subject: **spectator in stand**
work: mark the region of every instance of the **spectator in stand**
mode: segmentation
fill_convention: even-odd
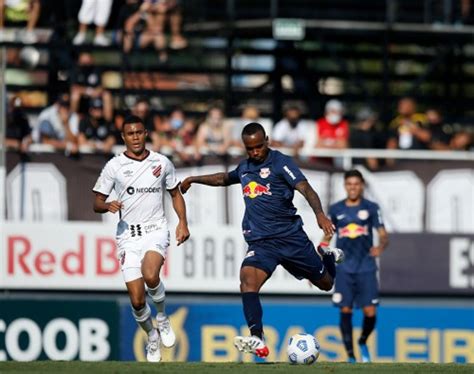
[[[93,99],[98,98],[102,99],[104,107],[104,115],[106,120],[110,122],[113,118],[113,101],[111,93],[102,87],[102,82],[101,71],[94,64],[94,59],[90,53],[81,53],[79,56],[78,63],[75,67],[71,75],[71,110],[77,113],[80,112],[80,108],[81,100],[84,96],[88,104]],[[87,112],[87,110],[82,110],[82,112]]]
[[[254,122],[260,122],[260,111],[256,106],[252,105],[246,105],[242,111],[241,117],[236,119],[231,123],[229,124],[230,128],[230,135],[231,139],[230,144],[232,147],[236,147],[240,149],[244,149],[241,136],[243,128],[249,123]]]
[[[284,118],[275,124],[272,134],[271,146],[276,147],[285,147],[293,149],[294,153],[297,158],[299,150],[303,147],[307,136],[305,127],[303,124],[301,117],[301,111],[299,107],[293,105],[286,108],[284,112]]]
[[[21,41],[25,44],[32,44],[37,42],[37,37],[34,31],[38,21],[40,14],[41,5],[40,0],[0,0],[0,42],[3,41],[3,29],[6,21],[7,25],[17,26],[20,25],[26,25],[26,29],[21,33]]]
[[[32,143],[31,129],[27,118],[22,108],[22,101],[20,97],[13,97],[8,103],[7,107],[6,124],[5,145],[7,149],[16,150],[24,154],[27,153],[29,145]]]
[[[125,4],[122,5],[120,9],[116,24],[116,30],[115,41],[119,44],[123,46],[124,52],[128,53],[133,48],[134,40],[138,39],[139,33],[142,32],[145,25],[140,12],[141,0],[126,0]]]
[[[376,125],[378,120],[378,114],[368,107],[364,107],[357,112],[355,123],[351,126],[349,140],[350,147],[358,149],[372,149],[377,148],[377,140],[378,134],[376,129]],[[372,170],[378,169],[379,164],[377,158],[368,158],[366,159],[355,159],[354,162],[358,164],[363,163],[367,165]]]
[[[132,114],[138,116],[143,122],[148,133],[148,142],[152,138],[152,134],[156,131],[156,127],[160,125],[160,117],[153,112],[150,107],[148,100],[144,97],[138,99],[132,109]]]
[[[99,46],[109,46],[111,42],[104,34],[105,32],[105,27],[108,21],[110,14],[113,0],[82,0],[82,4],[78,14],[79,26],[79,30],[73,40],[73,45],[82,45],[86,40],[86,36],[88,25],[95,24],[96,28],[95,32],[95,36],[93,40],[93,44]]]
[[[79,129],[78,143],[82,151],[86,149],[93,151],[101,151],[105,153],[110,153],[115,143],[114,130],[112,124],[105,119],[102,100],[99,97],[91,100],[89,108],[89,114],[80,122]]]
[[[46,108],[39,114],[38,121],[38,138],[39,142],[53,146],[55,150],[67,151],[74,154],[78,152],[77,138],[79,131],[79,116],[70,110],[70,103],[68,95],[61,95],[54,104]]]
[[[153,149],[165,154],[170,155],[178,151],[179,144],[178,133],[184,124],[185,119],[185,115],[183,111],[179,108],[175,108],[168,117],[164,118],[155,128],[154,136],[152,137],[153,143]]]
[[[169,17],[172,35],[170,45],[171,49],[179,49],[187,47],[187,42],[181,34],[181,11],[177,1],[173,0],[144,0],[137,10],[137,2],[132,0],[128,0],[126,5],[122,9],[119,18],[119,25],[123,31],[123,48],[126,53],[130,52],[135,44],[141,49],[152,45],[159,53],[159,60],[164,63],[168,58],[166,50],[167,41],[164,33],[164,29],[166,18]]]
[[[429,108],[426,112],[428,127],[431,133],[431,140],[429,144],[429,148],[433,150],[450,150],[450,142],[454,134],[454,129],[452,125],[444,122],[443,116],[439,110],[434,108]]]
[[[206,119],[199,127],[196,139],[196,149],[195,156],[196,160],[201,160],[203,152],[216,155],[225,155],[230,145],[230,138],[228,135],[228,130],[224,124],[224,115],[222,109],[215,106],[209,109]]]
[[[327,102],[325,106],[325,115],[316,121],[317,129],[317,137],[316,148],[344,149],[348,147],[349,141],[349,125],[346,119],[344,119],[344,108],[342,104],[339,100],[332,99]]]
[[[123,124],[125,117],[126,116],[122,113],[116,113],[114,117],[113,135],[114,137],[114,145],[124,146],[126,144],[125,143],[122,137],[122,132]]]
[[[196,137],[197,131],[197,124],[195,120],[191,118],[187,118],[184,123],[183,127],[181,128],[180,129],[178,133],[182,143],[183,147],[190,147],[195,146]]]
[[[413,98],[405,97],[400,100],[398,104],[398,114],[391,122],[389,126],[389,138],[387,144],[387,149],[427,149],[431,139],[431,133],[428,127],[428,123],[426,115],[423,113],[418,113],[416,110],[416,103]]]
[[[163,33],[164,31],[166,21],[169,20],[171,36],[169,45],[171,49],[182,49],[187,47],[187,41],[183,36],[181,31],[182,25],[182,11],[180,5],[180,1],[176,0],[144,0],[144,3],[149,3],[151,7],[156,13],[156,17],[157,31]]]
[[[474,149],[474,134],[471,129],[471,132],[467,129],[463,129],[462,131],[456,132],[450,142],[450,149],[454,150],[465,151],[473,151]]]

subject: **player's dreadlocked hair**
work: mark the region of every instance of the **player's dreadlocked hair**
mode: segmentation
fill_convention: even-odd
[[[248,136],[253,135],[259,132],[262,132],[265,138],[267,136],[263,127],[260,123],[255,122],[251,122],[244,127],[242,131],[242,137],[244,136]]]
[[[362,181],[360,182],[365,183],[365,181],[362,174],[359,170],[354,169],[352,170],[346,171],[344,174],[344,180],[345,180],[351,177],[357,177]]]

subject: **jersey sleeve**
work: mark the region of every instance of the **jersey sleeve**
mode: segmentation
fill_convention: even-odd
[[[107,196],[109,196],[112,191],[114,187],[115,182],[113,166],[110,160],[102,170],[100,175],[93,189],[94,192],[97,192]]]
[[[371,215],[372,226],[377,229],[377,228],[384,227],[384,224],[383,219],[381,213],[380,207],[376,204],[374,203],[372,207],[372,211],[370,217]]]
[[[166,159],[165,170],[164,180],[165,182],[165,187],[167,190],[171,190],[175,188],[179,185],[180,181],[177,179],[176,175],[176,171],[174,166],[172,162],[168,159]]]
[[[307,180],[299,168],[293,160],[293,159],[287,156],[283,156],[279,162],[280,166],[280,172],[281,174],[288,184],[294,188],[299,182]]]
[[[239,172],[239,167],[238,165],[235,169],[229,172],[228,171],[229,182],[232,186],[232,184],[236,184],[240,183]]]

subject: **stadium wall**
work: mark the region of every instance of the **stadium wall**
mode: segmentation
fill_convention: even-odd
[[[46,296],[23,299],[11,298],[0,298],[0,360],[81,360],[94,361],[111,360],[144,361],[146,337],[133,320],[127,300],[123,298],[54,298]],[[367,342],[375,362],[474,362],[474,321],[472,301],[463,305],[433,301],[416,305],[395,301],[387,301],[380,307],[377,332]],[[245,334],[247,329],[242,315],[240,302],[236,299],[182,299],[172,298],[167,307],[177,335],[177,344],[173,349],[163,349],[163,361],[200,361],[219,362],[238,361],[251,362],[255,357],[248,355],[241,356],[233,346],[232,342],[234,335]],[[286,361],[286,345],[290,336],[303,331],[315,334],[322,346],[321,360],[344,361],[345,355],[338,327],[338,311],[330,305],[329,298],[323,302],[264,299],[266,340],[271,352],[268,361]],[[355,312],[355,337],[359,334],[361,314]]]
[[[27,289],[46,290],[86,290],[120,291],[125,289],[120,272],[114,237],[114,225],[89,222],[37,223],[19,223],[7,222],[4,227],[5,233],[2,248],[0,267],[0,288],[15,290]],[[391,249],[386,251],[379,261],[381,292],[385,294],[414,295],[474,295],[474,235],[462,234],[408,234],[396,233],[391,235]],[[239,293],[239,268],[247,248],[238,226],[221,226],[218,230],[213,226],[191,225],[192,237],[178,249],[172,241],[162,275],[169,291],[177,292],[218,293]],[[303,281],[298,281],[280,267],[272,277],[272,281],[264,285],[263,292],[277,294],[326,294]]]

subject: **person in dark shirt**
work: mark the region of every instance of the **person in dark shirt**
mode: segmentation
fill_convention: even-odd
[[[93,151],[98,150],[106,153],[110,153],[115,143],[114,131],[113,127],[104,117],[102,101],[98,98],[91,100],[89,111],[89,115],[80,122],[79,129],[79,135],[78,140],[79,146],[83,151],[87,148]]]
[[[386,147],[388,149],[418,149],[427,149],[431,138],[431,134],[427,123],[426,114],[417,112],[417,105],[415,99],[408,97],[404,97],[398,103],[398,115],[389,123],[389,134]]]
[[[431,140],[429,146],[430,149],[437,150],[446,150],[450,149],[450,142],[452,138],[455,131],[452,125],[448,124],[444,122],[444,118],[439,110],[434,108],[431,108],[426,111],[426,115],[431,133]]]
[[[85,103],[86,109],[81,104],[81,99],[89,100],[99,98],[103,101],[104,111],[104,116],[108,121],[112,121],[113,117],[113,101],[111,93],[107,90],[103,88],[102,81],[102,72],[95,64],[93,56],[89,53],[84,52],[79,55],[78,61],[71,73],[71,91],[70,98],[72,111],[78,113],[87,113],[87,100]]]
[[[306,279],[319,288],[327,291],[332,288],[335,275],[335,263],[343,260],[344,254],[340,249],[319,246],[317,251],[302,228],[303,223],[293,204],[294,191],[298,190],[306,199],[314,211],[318,224],[323,230],[326,236],[334,234],[334,227],[323,211],[319,197],[295,163],[292,158],[268,147],[268,138],[261,124],[253,122],[245,126],[242,132],[242,138],[248,157],[239,164],[234,171],[209,175],[187,177],[181,184],[181,189],[184,194],[194,182],[210,186],[228,186],[234,184],[241,184],[246,208],[242,224],[243,234],[248,246],[248,250],[242,265],[240,273],[241,289],[244,313],[251,334],[249,338],[239,336],[234,339],[234,344],[239,351],[253,353],[259,357],[266,357],[270,353],[263,339],[262,308],[259,297],[260,289],[278,265],[282,265],[285,269],[298,279]]]
[[[349,362],[355,362],[352,338],[352,309],[354,305],[363,309],[364,319],[359,344],[363,362],[370,362],[370,355],[366,343],[368,337],[375,327],[376,315],[376,305],[378,305],[378,284],[376,275],[377,267],[375,260],[384,250],[388,244],[388,236],[383,223],[379,207],[376,203],[363,198],[364,184],[364,178],[358,170],[346,171],[344,178],[344,184],[347,194],[347,198],[332,205],[329,210],[329,215],[336,228],[336,246],[344,251],[345,261],[337,266],[335,288],[333,299],[334,305],[340,308],[340,324],[341,332],[346,351],[349,357]],[[375,246],[373,242],[373,229],[377,230],[379,238],[379,244]],[[325,236],[321,245],[329,242],[332,236]]]
[[[359,110],[356,115],[356,119],[355,123],[351,125],[349,137],[349,143],[351,148],[360,149],[372,149],[377,148],[377,135],[376,126],[378,119],[378,115],[368,107],[366,107]],[[366,159],[354,159],[354,164],[365,164],[372,170],[377,169],[379,165],[378,160],[374,158],[368,158]]]
[[[29,146],[32,142],[30,124],[22,108],[22,100],[18,97],[14,97],[8,102],[6,121],[6,125],[5,144],[6,148],[19,151],[23,153],[27,152]]]

